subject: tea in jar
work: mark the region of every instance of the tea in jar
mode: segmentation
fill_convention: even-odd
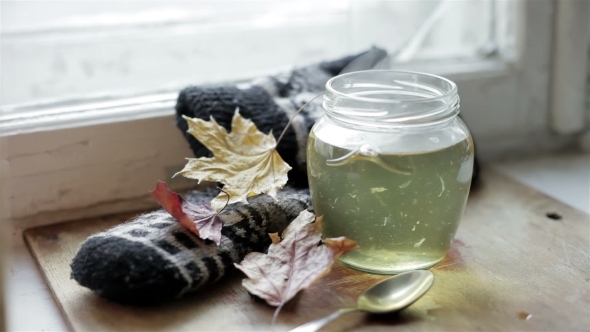
[[[329,81],[324,99],[325,114],[312,129],[309,138],[307,152],[309,183],[315,214],[324,217],[323,232],[326,237],[345,236],[358,242],[360,248],[345,255],[339,260],[345,265],[368,272],[391,274],[432,266],[444,257],[457,230],[469,191],[473,165],[473,145],[468,129],[457,116],[459,104],[455,84],[445,79],[427,74],[387,71],[366,71],[340,75]]]

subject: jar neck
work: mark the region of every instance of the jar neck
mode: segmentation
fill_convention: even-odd
[[[438,76],[418,73],[383,70],[373,70],[367,71],[355,72],[337,76],[327,82],[324,97],[323,106],[329,119],[345,125],[360,128],[382,130],[393,129],[403,127],[419,127],[443,125],[455,119],[460,110],[460,102],[456,86],[453,82]]]

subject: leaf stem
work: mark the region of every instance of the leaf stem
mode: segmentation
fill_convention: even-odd
[[[308,105],[314,100],[323,95],[325,91],[322,91],[321,93],[317,95],[307,102],[302,106],[299,109],[291,118],[286,126],[277,140],[276,145],[277,147],[278,145],[285,134],[287,130],[296,116]]]
[[[218,211],[216,215],[217,215],[223,211],[227,206],[229,202],[230,198],[230,197],[229,193],[224,190],[220,187],[217,187],[217,189],[226,194],[227,198],[227,200],[223,208]]]
[[[278,315],[285,303],[286,302],[282,301],[275,311],[273,315],[273,316],[271,324],[271,331],[274,331],[274,328]]]

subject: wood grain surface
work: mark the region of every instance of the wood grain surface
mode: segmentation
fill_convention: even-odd
[[[471,194],[459,231],[446,258],[431,269],[435,276],[435,284],[425,296],[401,313],[377,316],[360,313],[352,313],[326,326],[325,331],[455,331],[460,330],[499,331],[527,330],[536,331],[590,331],[590,216],[565,205],[493,171],[483,173],[483,185]],[[126,214],[66,223],[31,229],[25,232],[25,238],[72,330],[79,331],[268,331],[274,308],[253,300],[239,282],[244,277],[238,272],[232,277],[183,299],[155,307],[141,308],[120,305],[100,298],[70,279],[70,262],[79,246],[87,236],[129,219],[132,215]],[[279,316],[275,331],[283,331],[332,312],[339,308],[354,305],[356,298],[365,288],[387,276],[367,274],[336,265],[330,274],[300,294],[284,308]],[[548,218],[546,213],[558,213],[561,220]]]

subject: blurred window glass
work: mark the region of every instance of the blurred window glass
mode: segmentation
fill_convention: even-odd
[[[493,24],[494,20],[493,0],[454,1],[444,0],[419,1],[329,0],[301,1],[234,1],[226,0],[204,1],[14,1],[1,3],[1,102],[3,106],[52,101],[73,100],[106,96],[173,91],[190,84],[202,84],[244,79],[288,69],[292,67],[361,51],[375,44],[393,53],[400,51],[395,61],[434,60],[453,58],[474,58],[486,56],[495,45]]]

